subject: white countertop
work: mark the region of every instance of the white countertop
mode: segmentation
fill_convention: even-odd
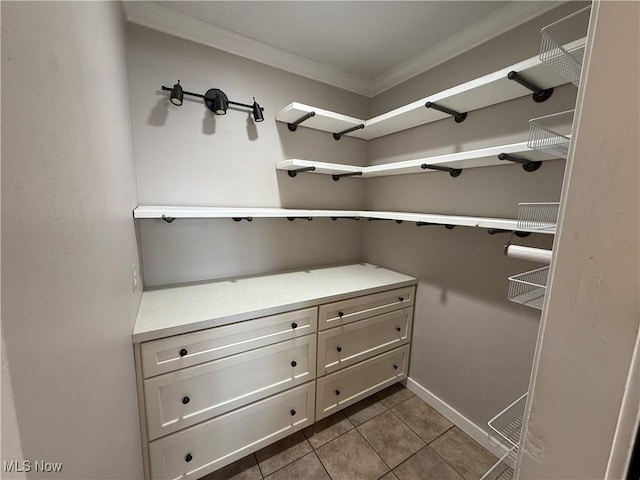
[[[363,295],[418,283],[415,278],[370,264],[363,263],[340,266],[328,267],[248,277],[155,289],[144,292],[132,335],[133,342],[137,343],[169,336],[232,323],[335,301],[358,295]]]

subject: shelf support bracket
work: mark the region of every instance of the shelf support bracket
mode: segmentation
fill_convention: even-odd
[[[316,115],[315,111],[312,111],[297,120],[293,122],[287,123],[287,126],[290,131],[294,132],[297,130],[297,126],[301,123],[315,116]]]
[[[367,221],[390,221],[394,219],[378,218],[373,217],[369,217],[368,216]],[[398,224],[404,223],[403,222],[403,220],[393,220]]]
[[[333,133],[332,135],[335,140],[340,140],[341,136],[356,130],[362,129],[366,128],[364,124],[360,124],[355,126],[337,133]]]
[[[453,168],[434,165],[426,164],[426,163],[421,165],[421,169],[427,169],[441,171],[445,171],[449,172],[450,176],[455,178],[459,176],[462,172],[462,170],[460,169]]]
[[[497,158],[502,161],[507,160],[513,162],[522,164],[522,168],[527,172],[531,172],[535,171],[539,169],[541,165],[541,161],[532,161],[528,159],[521,157],[509,154],[504,153],[500,153]]]
[[[253,220],[253,218],[251,217],[232,217],[233,221],[238,222],[242,221],[240,220],[245,220],[248,222],[252,222]]]
[[[308,221],[312,221],[313,219],[314,218],[310,216],[308,217],[287,217],[287,221],[288,220],[292,222],[297,219],[306,219]]]
[[[415,225],[419,227],[424,226],[428,226],[443,225],[446,229],[450,230],[455,228],[455,225],[447,224],[442,224],[429,222],[425,222],[417,221]]]
[[[453,116],[456,123],[460,123],[464,121],[467,117],[467,112],[461,113],[456,111],[440,105],[438,105],[432,102],[426,102],[425,105],[426,108],[431,108],[450,115]]]
[[[313,171],[315,171],[315,167],[313,166],[309,166],[311,167],[305,167],[293,170],[289,170],[287,171],[288,175],[289,176],[293,178],[294,176],[295,178],[298,173]]]
[[[487,230],[488,234],[493,235],[499,233],[511,233],[512,231],[513,230],[502,229],[492,228],[488,228]]]
[[[346,219],[358,221],[360,220],[360,217],[356,216],[352,217],[331,217],[330,216],[331,220],[335,221],[339,219]]]
[[[339,181],[341,177],[358,176],[362,176],[363,172],[361,171],[357,171],[359,172],[351,172],[339,174],[333,174],[331,178],[335,181]]]
[[[165,222],[170,224],[171,223],[175,220],[175,217],[170,217],[163,214],[161,217]]]
[[[507,78],[516,82],[533,92],[532,98],[535,102],[540,103],[545,101],[550,98],[553,93],[553,88],[546,89],[542,89],[530,82],[524,78],[516,71],[511,71],[507,74]]]

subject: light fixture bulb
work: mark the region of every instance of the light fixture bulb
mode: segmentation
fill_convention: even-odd
[[[170,101],[173,105],[180,106],[183,104],[183,90],[180,84],[180,82],[178,79],[178,83],[174,84],[173,88],[172,88],[170,97]]]
[[[219,115],[225,115],[229,104],[229,101],[225,93],[218,89],[209,89],[205,94],[204,98],[205,104],[208,109]]]

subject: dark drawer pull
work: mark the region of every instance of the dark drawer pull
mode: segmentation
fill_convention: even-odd
[[[187,462],[191,462],[193,458],[191,454],[189,453],[184,457],[186,463]]]
[[[341,393],[341,391],[337,389],[336,388],[335,393],[338,397]]]
[[[179,351],[179,355],[182,357],[186,356],[188,353],[187,349],[183,348]]]
[[[403,302],[404,301],[404,297],[400,296],[399,299],[400,302]]]
[[[341,319],[344,315],[344,312],[340,311],[339,310],[338,314]]]
[[[400,332],[401,331],[401,327],[397,326],[396,329],[396,331]]]
[[[340,346],[336,348],[337,352],[341,352],[342,350],[342,346],[341,348]]]
[[[298,326],[298,324],[294,322],[294,323],[291,324],[291,328],[294,329],[296,329]]]
[[[190,402],[190,398],[188,396],[184,396],[182,399],[182,403],[185,405],[189,403]]]
[[[398,365],[394,364],[393,367],[396,371],[398,369]]]
[[[297,366],[297,362],[296,361],[292,361],[291,364],[292,367],[296,367]]]
[[[290,416],[294,416],[296,415],[296,411],[295,409],[291,409],[290,414],[292,415]]]

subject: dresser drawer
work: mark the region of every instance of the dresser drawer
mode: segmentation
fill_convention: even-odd
[[[316,415],[316,421],[332,414],[384,388],[405,378],[407,370],[409,353],[409,345],[402,347],[380,355],[317,380]]]
[[[149,446],[151,479],[155,480],[162,479],[197,479],[238,459],[313,423],[315,386],[312,382],[220,416],[205,422],[151,442]]]
[[[318,334],[318,352],[317,375],[322,376],[400,346],[408,343],[410,339],[412,322],[413,308],[409,307],[331,329],[323,331]]]
[[[187,367],[293,338],[315,333],[317,329],[317,307],[294,311],[195,332],[143,343],[141,349],[142,371],[145,378]]]
[[[147,416],[147,426],[149,439],[154,439],[200,422],[247,404],[309,381],[315,378],[316,350],[316,334],[306,336],[286,341],[148,379],[144,381],[145,400]]]
[[[408,306],[413,305],[415,288],[414,286],[411,286],[402,288],[359,297],[358,297],[319,306],[319,329],[322,330],[345,324],[398,309]]]

